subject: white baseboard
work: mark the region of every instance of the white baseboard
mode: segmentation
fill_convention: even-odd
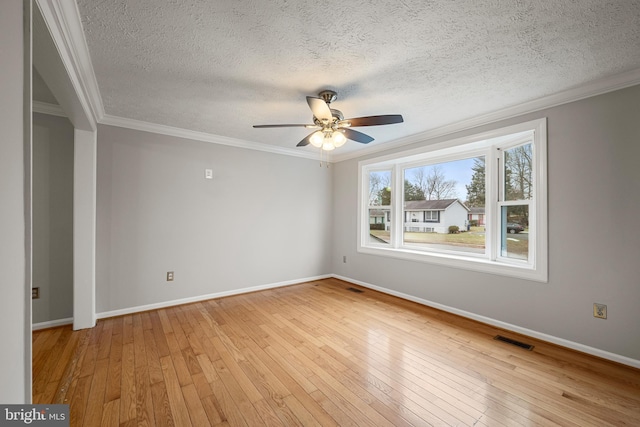
[[[73,324],[73,318],[66,318],[60,319],[55,320],[36,323],[32,324],[32,330],[34,331],[44,329]]]
[[[538,339],[564,347],[612,361],[636,368],[640,368],[640,360],[634,359],[564,339],[511,324],[487,317],[462,310],[413,296],[357,280],[342,276],[333,274],[332,277],[404,299],[477,321]]]
[[[95,318],[100,319],[119,316],[163,308],[218,298],[242,294],[281,287],[333,277],[331,274],[323,275],[299,279],[280,282],[233,290],[209,294],[162,302],[110,311],[97,313]]]

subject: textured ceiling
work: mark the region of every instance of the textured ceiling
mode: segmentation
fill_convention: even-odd
[[[338,100],[331,105],[350,117],[384,114],[403,114],[405,123],[379,127],[357,128],[376,138],[371,146],[429,130],[586,84],[595,80],[640,68],[640,1],[559,0],[362,0],[350,1],[320,0],[274,0],[270,1],[226,0],[77,0],[85,34],[106,114],[284,147],[292,147],[310,132],[304,128],[253,129],[252,124],[309,123],[312,117],[304,98],[326,88],[338,91]],[[351,141],[339,150],[349,152],[363,146]]]

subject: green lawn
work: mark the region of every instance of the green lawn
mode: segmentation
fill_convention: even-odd
[[[463,232],[456,234],[433,233],[421,232],[404,232],[404,242],[416,244],[439,244],[481,249],[485,248],[485,236],[484,227],[471,227],[470,232]],[[519,239],[517,234],[507,236],[507,252],[516,257],[527,256],[528,252],[528,239]],[[389,243],[390,237],[390,232],[382,230],[370,230],[371,235],[383,240]]]
[[[426,233],[428,232],[404,232],[404,241],[407,243],[420,243],[443,244],[448,244],[470,246],[484,248],[485,240],[484,227],[472,227],[470,232],[463,232],[456,234]],[[377,230],[371,230],[370,233],[379,238],[388,242],[390,237],[389,231]]]
[[[507,251],[510,255],[510,257],[526,259],[528,256],[529,244],[528,240],[518,239],[518,234],[513,235],[509,234],[507,238]]]

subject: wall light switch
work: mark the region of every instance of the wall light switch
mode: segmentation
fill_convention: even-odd
[[[213,179],[213,170],[211,169],[205,169],[205,178],[208,179]]]

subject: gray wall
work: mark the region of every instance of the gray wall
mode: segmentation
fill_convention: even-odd
[[[330,273],[329,249],[332,223],[331,169],[320,168],[317,161],[184,139],[115,127],[100,125],[98,131],[96,306],[97,313],[306,278]],[[214,180],[204,179],[205,168],[213,169]],[[175,282],[166,282],[166,271],[175,271]]]
[[[25,243],[26,222],[25,217],[25,176],[24,157],[25,147],[24,138],[25,132],[24,123],[30,123],[29,116],[25,117],[24,107],[29,105],[30,93],[23,94],[24,71],[23,58],[23,0],[5,0],[0,3],[0,51],[3,65],[0,76],[0,177],[0,270],[2,274],[0,281],[0,340],[2,347],[0,354],[0,402],[7,404],[30,402],[30,326],[30,311],[27,305],[26,261],[25,250],[29,247]]]
[[[73,186],[74,130],[68,119],[44,114],[33,114],[33,282],[33,287],[40,287],[40,298],[32,301],[33,322],[36,323],[73,317]]]
[[[35,67],[32,67],[32,82],[33,100],[55,105],[59,104],[58,103],[55,97],[52,93]]]
[[[431,141],[402,148],[406,149],[542,117],[548,117],[549,283],[541,283],[444,267],[432,264],[406,261],[356,253],[357,179],[357,159],[343,161],[335,165],[333,190],[335,224],[333,237],[332,270],[336,274],[514,325],[634,359],[640,360],[640,226],[638,219],[640,207],[640,85],[630,88],[557,107]],[[608,304],[608,320],[593,318],[593,302]],[[342,264],[342,255],[348,255],[348,264]],[[370,157],[388,154],[391,150]]]

